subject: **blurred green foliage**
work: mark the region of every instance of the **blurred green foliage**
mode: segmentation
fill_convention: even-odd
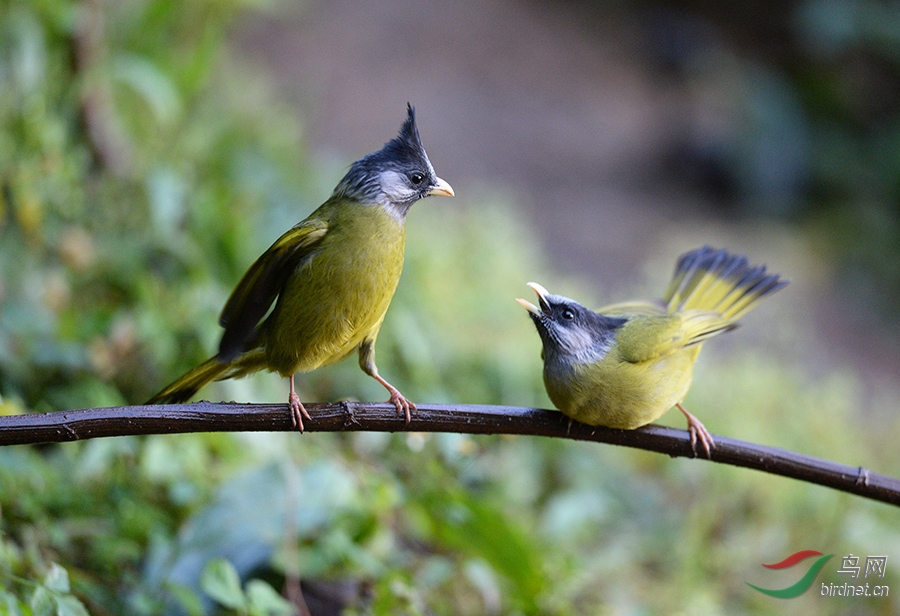
[[[874,0],[791,0],[771,5],[763,3],[725,3],[707,0],[662,0],[644,3],[648,33],[645,51],[661,71],[660,78],[680,82],[698,117],[687,120],[687,134],[672,156],[676,171],[712,192],[717,203],[736,203],[745,214],[774,216],[800,224],[814,239],[823,258],[839,265],[848,298],[884,314],[883,327],[895,329],[900,287],[900,27],[900,5]]]
[[[845,614],[846,603],[809,595],[777,604],[743,583],[768,584],[758,565],[806,548],[845,554],[900,554],[900,534],[892,508],[805,484],[737,469],[588,444],[543,439],[415,434],[175,434],[0,449],[0,614],[289,614],[276,592],[298,579],[313,614],[338,604],[349,614],[805,613]],[[230,24],[248,8],[240,2],[139,1],[103,4],[44,0],[0,3],[0,412],[7,414],[138,402],[210,353],[217,341],[216,314],[244,268],[279,234],[322,201],[341,170],[323,168],[303,152],[303,123],[271,95],[266,79],[243,67],[224,43]],[[419,204],[410,217],[406,271],[379,340],[379,365],[414,401],[548,405],[541,383],[538,337],[514,300],[529,279],[547,279],[531,234],[500,194],[477,200]],[[713,431],[900,474],[892,389],[865,390],[854,375],[836,371],[810,377],[784,359],[751,349],[701,363],[688,405]],[[381,399],[384,392],[351,361],[301,378],[304,399]],[[279,378],[261,375],[208,388],[210,399],[283,400],[285,385]],[[892,597],[852,601],[854,614],[895,614],[900,604]],[[897,587],[900,578],[889,560],[884,583]],[[560,288],[578,295],[578,281],[555,281]],[[843,582],[832,570],[821,581]],[[858,422],[863,398],[870,413]]]

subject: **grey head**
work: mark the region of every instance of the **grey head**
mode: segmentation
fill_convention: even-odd
[[[334,194],[356,200],[367,205],[380,205],[386,208],[391,215],[402,222],[412,204],[426,196],[454,196],[454,191],[448,183],[437,176],[421,142],[416,123],[415,109],[408,103],[408,116],[396,137],[385,144],[382,148],[354,162],[347,173],[335,189]]]
[[[587,308],[575,300],[558,295],[551,294],[539,284],[531,282],[527,285],[537,293],[539,307],[523,299],[516,299],[528,312],[543,342],[544,358],[546,362],[560,362],[568,364],[581,364],[597,362],[603,359],[615,342],[617,329],[627,322],[626,318],[609,317],[601,315]]]

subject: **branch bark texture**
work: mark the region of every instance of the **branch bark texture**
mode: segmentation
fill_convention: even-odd
[[[617,430],[574,423],[569,427],[567,419],[558,412],[531,408],[473,405],[418,405],[419,411],[408,426],[397,414],[394,405],[350,402],[335,403],[310,403],[305,405],[313,419],[305,423],[307,432],[360,431],[396,432],[405,431],[481,434],[513,434],[565,438],[638,448],[678,457],[695,457],[686,431],[653,425],[634,430]],[[271,405],[200,402],[180,405],[154,405],[87,409],[0,417],[0,446],[72,441],[91,438],[131,435],[232,431],[292,431],[291,418],[286,405]],[[829,487],[900,507],[900,480],[859,467],[849,466],[785,450],[716,435],[711,461],[758,470]]]

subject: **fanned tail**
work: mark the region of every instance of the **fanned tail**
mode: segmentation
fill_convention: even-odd
[[[663,298],[669,312],[694,310],[718,312],[727,323],[732,324],[754,307],[758,302],[787,285],[789,281],[781,279],[779,275],[767,273],[765,266],[751,266],[746,256],[733,254],[705,246],[699,249],[686,253],[679,258],[673,278]]]

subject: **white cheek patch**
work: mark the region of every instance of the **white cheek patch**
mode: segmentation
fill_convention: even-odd
[[[563,348],[567,349],[578,361],[591,349],[592,341],[588,332],[578,328],[570,328],[560,327],[557,333]]]
[[[391,202],[405,202],[415,194],[415,190],[409,186],[408,180],[403,175],[393,171],[383,171],[379,177],[381,189]]]
[[[573,359],[575,363],[590,363],[599,361],[605,357],[611,347],[612,339],[606,344],[599,345],[597,341],[592,337],[588,331],[580,328],[559,328],[556,333],[562,346]]]

